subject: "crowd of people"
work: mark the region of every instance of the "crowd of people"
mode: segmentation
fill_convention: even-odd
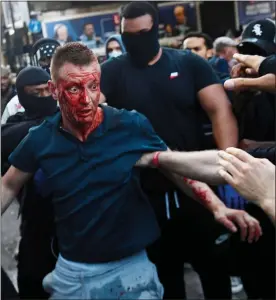
[[[269,19],[253,21],[244,30],[239,43],[227,37],[220,37],[214,41],[204,32],[190,32],[185,35],[181,49],[161,47],[158,40],[158,12],[149,2],[131,2],[124,7],[121,17],[121,34],[110,37],[105,43],[106,61],[100,65],[93,51],[81,42],[69,42],[63,45],[53,39],[40,39],[33,47],[34,64],[20,71],[13,87],[7,67],[1,69],[1,153],[2,167],[1,214],[5,212],[15,198],[19,201],[21,220],[18,259],[17,294],[2,267],[2,299],[186,299],[184,276],[184,262],[190,263],[199,276],[205,299],[232,299],[231,277],[240,277],[248,299],[275,299],[275,124],[276,62],[275,23]]]

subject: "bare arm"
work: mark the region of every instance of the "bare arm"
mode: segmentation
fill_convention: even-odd
[[[167,178],[174,182],[178,187],[179,189],[190,197],[198,202],[207,208],[210,212],[214,213],[216,211],[220,208],[225,207],[224,203],[219,199],[208,185],[202,182],[185,178],[182,177],[174,173],[164,172],[163,172]]]
[[[210,211],[213,213],[215,219],[231,231],[236,233],[237,229],[234,223],[238,225],[241,230],[241,236],[244,241],[248,233],[248,240],[250,241],[255,237],[257,240],[261,234],[261,229],[257,220],[256,220],[243,211],[228,209],[213,192],[209,186],[202,182],[185,178],[188,177],[192,177],[198,180],[207,181],[213,183],[223,183],[224,181],[218,173],[220,168],[218,164],[218,151],[185,152],[172,152],[168,150],[163,152],[157,152],[148,154],[144,154],[136,164],[139,167],[148,167],[159,166],[161,172],[163,173],[171,180],[186,194],[206,207]],[[247,221],[243,218],[247,217]]]
[[[218,151],[214,150],[205,150],[207,151],[191,152],[160,152],[158,159],[160,167],[161,168],[167,171],[175,173],[183,177],[187,177],[196,180],[205,182],[212,185],[221,184],[225,183],[224,179],[218,173],[220,168],[221,168],[218,162]]]
[[[217,147],[220,149],[225,149],[228,147],[233,147],[237,146],[238,142],[238,128],[236,119],[232,111],[231,105],[224,90],[222,86],[218,84],[214,84],[204,88],[198,92],[199,101],[202,107],[208,115],[212,123],[213,134],[216,142]]]
[[[2,179],[1,188],[1,215],[5,212],[17,195],[23,186],[29,179],[32,175],[33,174],[23,172],[19,170],[12,166],[11,166],[7,172]]]

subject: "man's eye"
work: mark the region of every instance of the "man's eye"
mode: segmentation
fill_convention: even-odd
[[[94,91],[98,89],[98,84],[96,83],[92,83],[94,84],[89,85],[89,90],[90,88],[93,92]]]
[[[76,93],[80,91],[79,90],[78,87],[75,86],[71,87],[67,90],[72,93]]]

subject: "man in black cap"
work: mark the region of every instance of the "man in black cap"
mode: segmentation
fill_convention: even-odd
[[[275,24],[272,20],[268,19],[262,19],[264,20],[253,21],[247,25],[245,29],[242,34],[242,38],[241,42],[238,46],[238,49],[241,54],[267,56],[269,56],[276,53],[276,31]]]
[[[37,299],[48,298],[48,294],[43,290],[42,281],[45,275],[51,271],[54,267],[56,260],[52,253],[52,239],[55,231],[51,200],[42,189],[43,185],[39,171],[31,182],[23,188],[18,199],[20,204],[21,224],[20,229],[21,239],[19,247],[18,260],[18,282],[19,294],[21,299]],[[16,86],[20,103],[24,107],[25,111],[9,117],[7,123],[1,127],[1,131],[2,147],[1,146],[2,175],[6,172],[9,167],[8,157],[28,133],[29,129],[42,123],[46,117],[54,114],[57,110],[57,103],[52,97],[48,87],[48,82],[51,76],[45,71],[38,67],[31,66],[24,69],[19,73],[16,82]]]
[[[43,38],[39,40],[33,45],[32,52],[32,65],[40,67],[45,70],[50,74],[50,67],[51,59],[56,50],[57,47],[60,46],[59,42],[54,39],[48,38]],[[9,102],[6,107],[3,113],[1,120],[1,124],[5,124],[8,118],[18,112],[24,112],[24,108],[19,102],[18,97],[16,94]]]
[[[240,134],[240,140],[243,140],[240,145],[245,151],[251,148],[262,146],[262,142],[275,141],[275,104],[274,95],[264,92],[249,90],[237,94],[234,98],[234,109],[239,122]],[[269,19],[250,22],[242,34],[242,40],[238,47],[240,53],[247,55],[257,55],[267,57],[276,53],[276,44],[275,40],[276,32],[276,27],[273,21]],[[255,77],[255,74],[249,74],[244,72],[244,65],[240,63],[233,67],[231,76],[232,78],[245,77]]]
[[[59,42],[54,39],[48,38],[43,38],[39,40],[33,45],[32,51],[33,55],[33,65],[42,67],[44,69],[50,74],[50,65],[53,54],[54,54],[57,47],[60,46]]]
[[[128,3],[124,8],[122,15],[122,37],[127,53],[102,65],[101,89],[106,98],[108,104],[117,108],[134,109],[142,113],[149,119],[157,133],[172,150],[188,151],[205,148],[202,124],[203,115],[207,114],[212,122],[213,132],[218,148],[224,148],[236,145],[238,136],[236,122],[231,110],[231,106],[219,80],[208,63],[201,58],[187,51],[180,51],[172,49],[161,48],[158,41],[158,12],[146,1]],[[184,256],[191,254],[194,266],[200,272],[206,298],[231,298],[230,282],[228,277],[222,275],[223,269],[215,260],[211,262],[209,254],[216,238],[212,215],[202,211],[202,207],[187,198],[155,170],[145,172],[142,177],[142,185],[157,213],[163,231],[161,240],[152,249],[152,259],[157,265],[160,277],[165,289],[165,298],[184,298],[183,268]],[[182,237],[186,240],[184,249],[178,242]],[[181,238],[175,233],[181,231]],[[206,251],[198,251],[204,247]],[[197,215],[197,221],[193,218]]]

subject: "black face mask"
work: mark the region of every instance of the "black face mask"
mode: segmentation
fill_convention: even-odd
[[[122,35],[122,39],[125,46],[127,52],[130,56],[134,63],[139,67],[146,67],[151,60],[157,55],[160,48],[158,37],[158,29],[157,25],[153,24],[152,30],[146,32],[132,33],[124,32]]]
[[[26,94],[24,90],[20,89],[18,92],[19,101],[23,107],[24,107],[26,116],[30,118],[42,118],[53,115],[57,110],[57,101],[56,101],[51,97],[53,96],[41,97],[37,97],[33,95]]]

